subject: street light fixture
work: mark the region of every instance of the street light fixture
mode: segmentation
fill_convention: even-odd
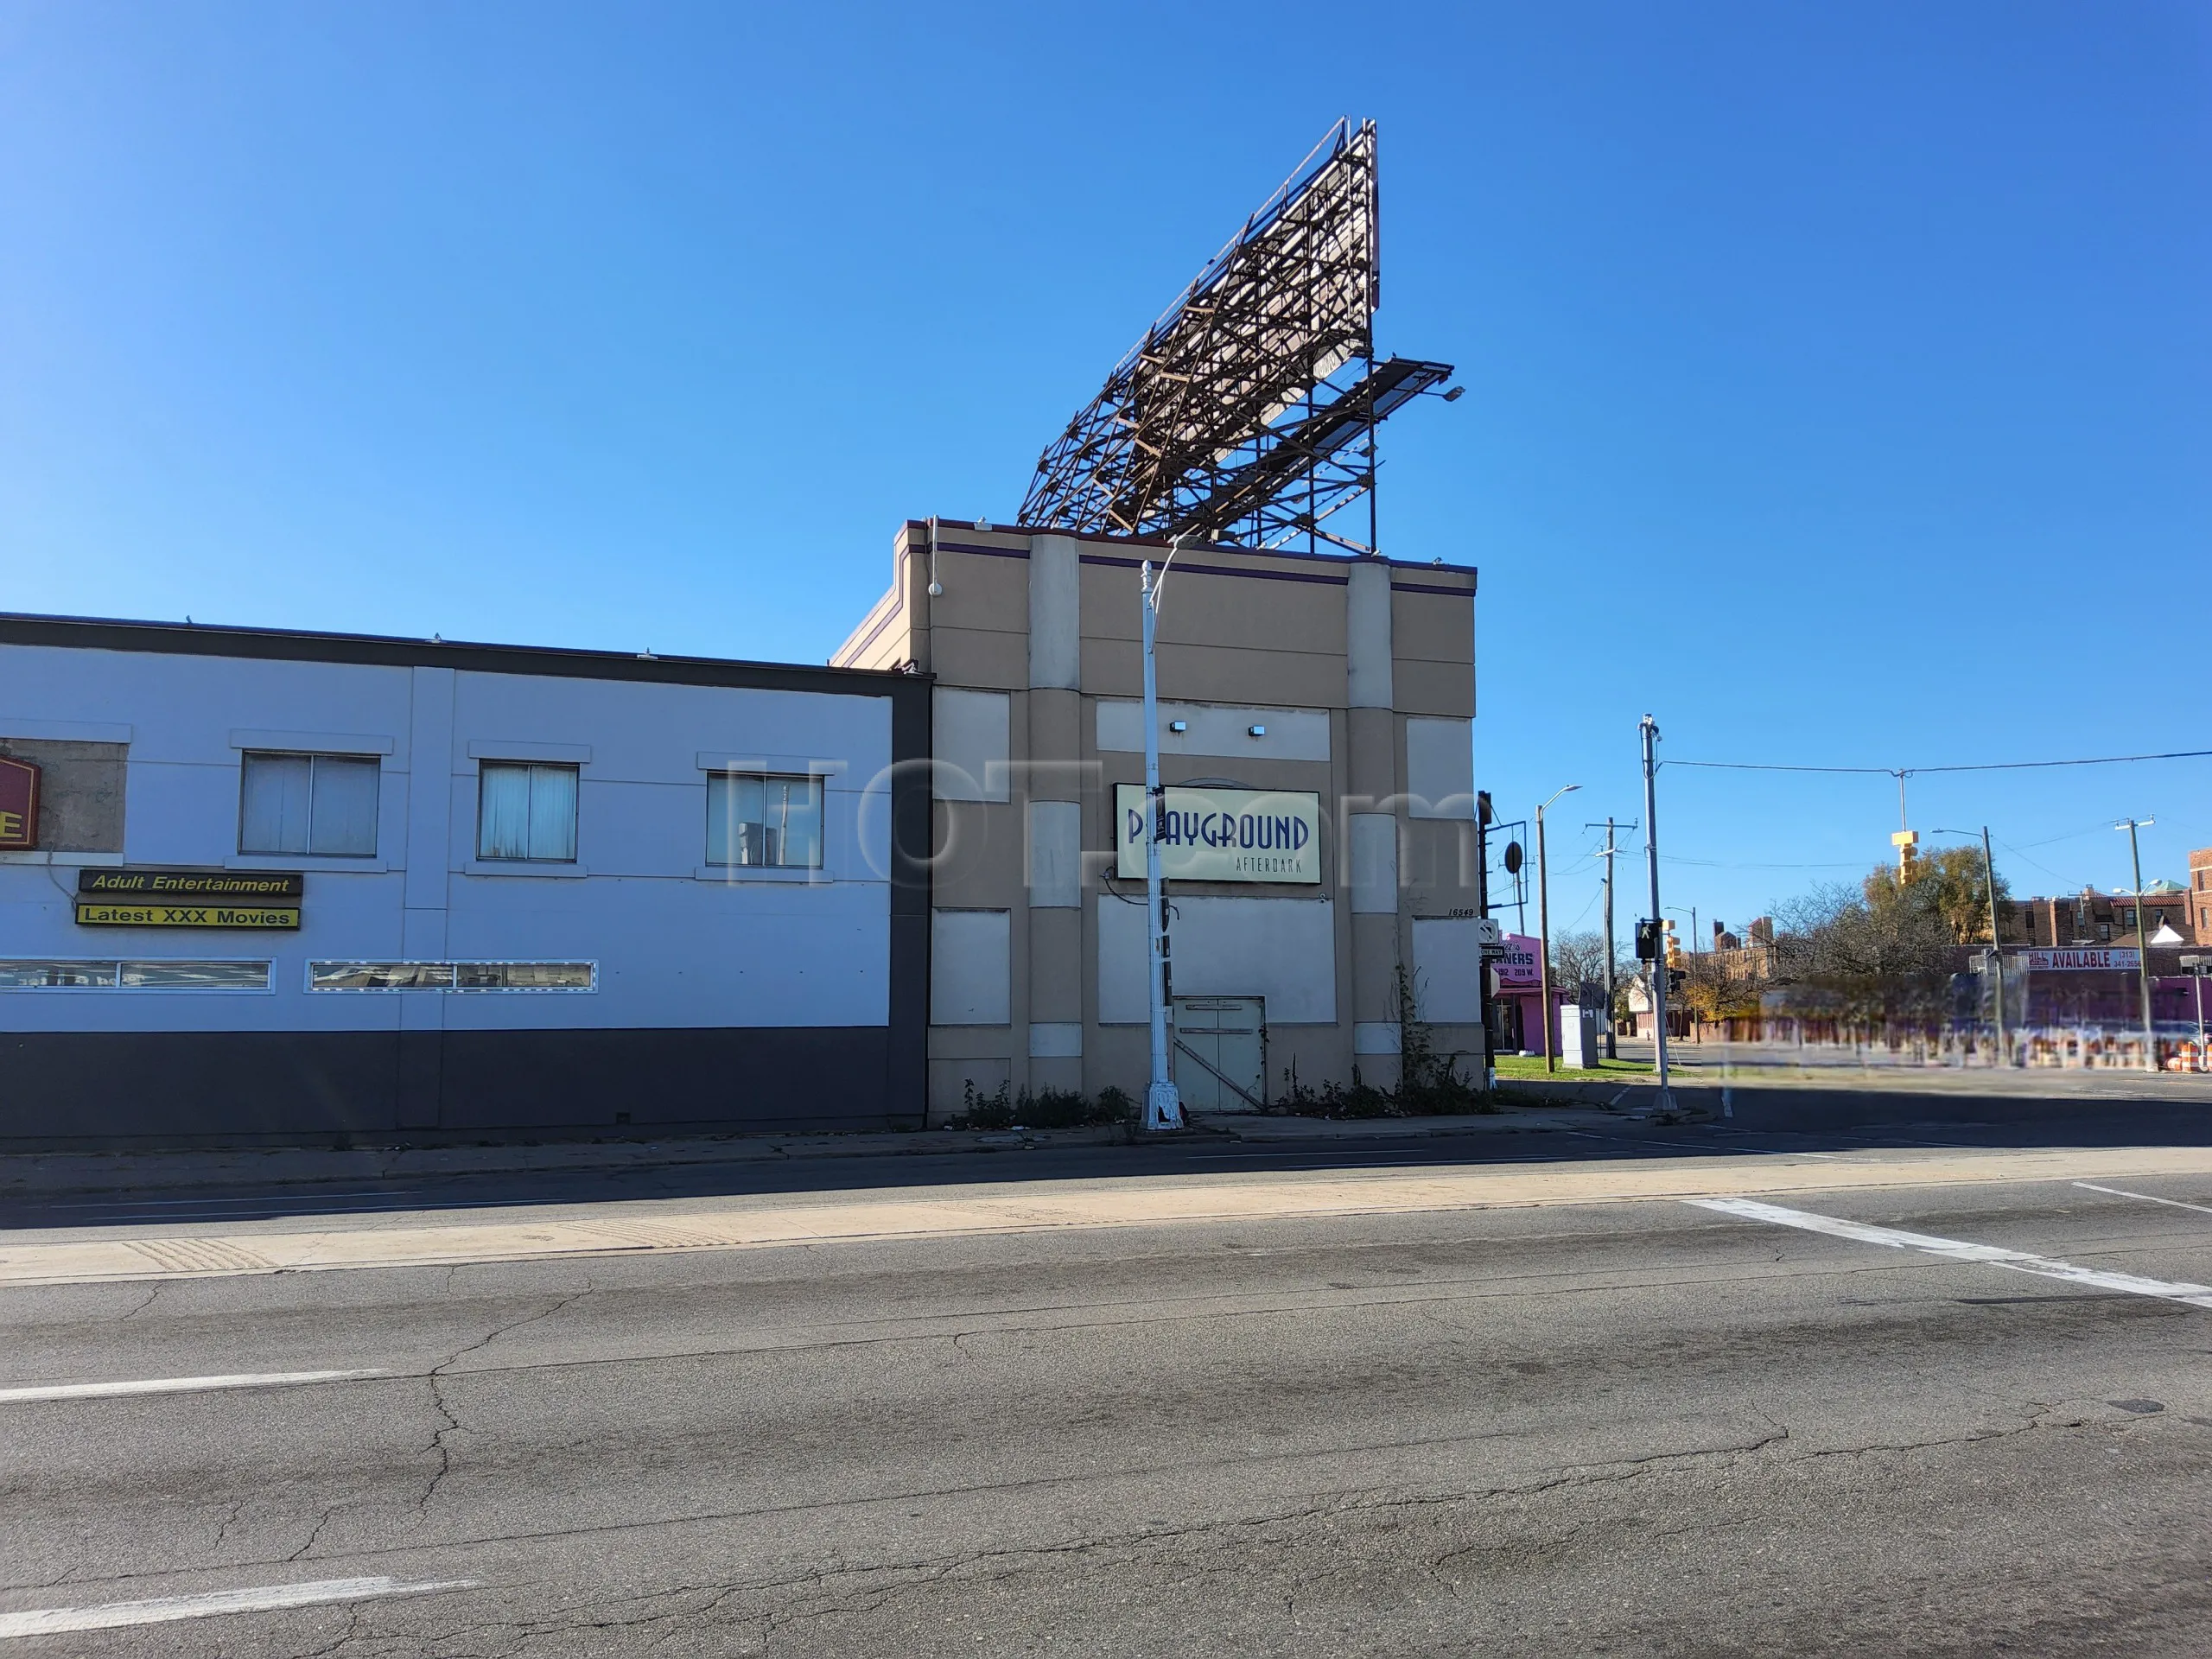
[[[1567,793],[1579,790],[1580,785],[1569,785],[1558,791],[1535,810],[1535,821],[1538,845],[1538,874],[1540,908],[1540,1021],[1543,1033],[1543,1050],[1548,1075],[1555,1070],[1557,1045],[1554,1039],[1548,931],[1548,885],[1544,815],[1548,807]]]
[[[2138,830],[2155,824],[2154,818],[2130,818],[2114,825],[2115,830],[2126,830],[2130,837],[2138,944],[2140,1011],[2145,1041],[2145,1069],[2153,1072],[2158,1071],[2150,977],[2149,932],[2143,898]]]

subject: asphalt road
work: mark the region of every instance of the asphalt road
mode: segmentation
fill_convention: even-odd
[[[0,1288],[0,1653],[277,1655],[2207,1653],[2212,1644],[2212,1307],[2179,1300],[2212,1282],[2212,1175],[2145,1175],[2101,1192],[2063,1179],[1916,1186],[1903,1165],[1895,1186],[1767,1199],[1797,1213],[2030,1254],[2030,1270],[1678,1202],[1592,1203],[463,1265]],[[167,1393],[23,1397],[25,1389],[318,1370],[378,1375]],[[236,1611],[117,1628],[115,1606],[230,1593]]]

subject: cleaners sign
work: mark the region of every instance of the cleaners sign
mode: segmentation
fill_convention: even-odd
[[[1162,875],[1176,880],[1318,884],[1321,879],[1319,855],[1319,797],[1313,792],[1168,786],[1161,845]],[[1116,787],[1116,872],[1124,880],[1146,876],[1146,800],[1141,785],[1123,784]]]

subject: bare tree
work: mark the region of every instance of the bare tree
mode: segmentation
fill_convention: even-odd
[[[1582,1007],[1598,1007],[1602,1003],[1605,969],[1605,942],[1602,932],[1593,930],[1558,934],[1551,940],[1552,974],[1554,985],[1576,992]],[[1613,965],[1617,1002],[1624,997],[1627,986],[1638,969],[1631,957],[1618,956]]]
[[[1957,958],[1957,928],[1946,912],[1944,884],[1934,880],[1899,882],[1894,872],[1883,868],[1872,874],[1856,891],[1845,884],[1825,886],[1777,908],[1776,980],[1793,1012],[1827,1014],[1860,1024],[1897,1021],[1922,1023],[1940,1015]]]

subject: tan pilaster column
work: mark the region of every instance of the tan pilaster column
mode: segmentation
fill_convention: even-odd
[[[1029,741],[1025,791],[1028,958],[1027,1057],[1031,1087],[1081,1090],[1083,1077],[1082,871],[1081,823],[1080,568],[1076,542],[1065,535],[1033,537],[1029,561],[1028,712]]]

